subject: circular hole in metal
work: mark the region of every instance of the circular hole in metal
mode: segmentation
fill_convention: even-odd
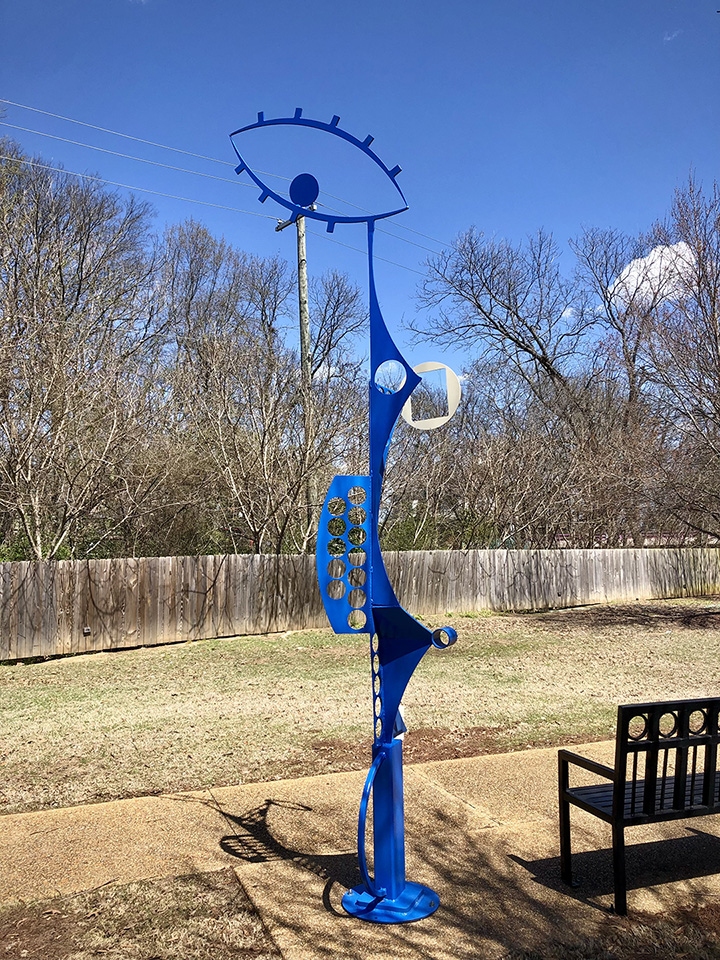
[[[375,715],[379,717],[382,711],[382,703],[381,699],[378,695],[375,699]]]
[[[379,695],[381,687],[381,684],[379,676],[375,676],[373,686],[375,694]]]
[[[328,504],[328,511],[335,516],[343,514],[346,508],[346,503],[341,497],[333,497]]]
[[[348,539],[351,544],[355,546],[360,546],[366,541],[366,532],[360,527],[351,527],[351,528],[348,534]]]
[[[360,630],[365,626],[367,619],[365,614],[360,610],[352,610],[348,617],[348,626],[353,630]]]
[[[373,634],[371,645],[374,653],[377,653],[379,646],[379,639],[377,634]]]
[[[348,518],[351,524],[359,525],[365,522],[367,515],[365,509],[359,506],[352,506],[348,512]]]
[[[354,548],[349,551],[348,560],[351,565],[357,567],[364,565],[367,559],[367,555],[365,551],[359,548]]]
[[[348,575],[348,581],[351,587],[362,587],[367,579],[365,571],[361,568],[352,568]]]
[[[346,553],[346,543],[341,539],[333,539],[328,544],[328,553],[332,556],[338,557]]]
[[[365,592],[361,589],[352,589],[348,596],[348,601],[351,607],[356,609],[361,608],[365,604],[367,597]]]
[[[707,721],[707,713],[703,710],[694,710],[689,717],[689,730],[692,735],[699,735],[705,732]]]
[[[351,488],[348,494],[348,500],[354,505],[358,505],[364,503],[366,496],[366,492],[361,486],[356,486]]]
[[[334,517],[328,522],[327,529],[330,534],[335,537],[340,536],[345,533],[346,526],[345,520],[340,517]]]
[[[327,587],[327,593],[330,598],[336,600],[340,599],[344,596],[346,588],[342,580],[332,580]]]
[[[375,734],[376,738],[380,738],[382,733],[382,721],[377,718],[375,726]]]
[[[346,566],[343,560],[336,558],[330,561],[327,566],[327,572],[330,577],[337,578],[341,577],[345,572]]]
[[[373,658],[372,665],[374,673],[378,675],[380,666],[379,656],[376,654]]]
[[[678,719],[676,713],[672,712],[668,712],[661,716],[658,724],[660,736],[666,738],[672,737],[676,733]]]
[[[639,741],[645,737],[647,733],[647,717],[643,715],[636,715],[630,719],[628,727],[628,735],[631,740]]]
[[[404,386],[406,379],[406,371],[402,364],[396,360],[386,360],[378,366],[375,372],[374,381],[376,388],[382,392],[392,394],[397,392]]]

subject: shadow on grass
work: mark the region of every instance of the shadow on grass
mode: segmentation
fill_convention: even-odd
[[[661,629],[720,630],[720,597],[703,597],[703,608],[698,601],[692,606],[671,601],[593,605],[541,612],[539,616],[543,625],[560,628],[604,629],[623,626]]]

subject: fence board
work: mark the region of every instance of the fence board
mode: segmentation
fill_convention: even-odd
[[[320,627],[327,625],[315,577],[315,558],[309,555],[290,556],[234,556],[0,563],[0,661],[222,636]],[[720,591],[720,550],[711,548],[618,550],[440,551],[386,554],[387,570],[401,603],[414,614],[429,615],[486,609],[528,611],[588,603],[679,596],[696,596]]]

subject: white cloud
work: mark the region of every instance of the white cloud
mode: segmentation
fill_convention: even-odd
[[[631,261],[624,269],[609,290],[610,295],[628,306],[632,303],[649,305],[652,301],[667,299],[681,292],[683,279],[687,277],[693,265],[693,254],[687,243],[680,242],[671,246],[664,245],[656,247],[645,257]]]
[[[666,31],[663,38],[663,42],[667,44],[673,42],[683,31],[679,29],[672,32]]]

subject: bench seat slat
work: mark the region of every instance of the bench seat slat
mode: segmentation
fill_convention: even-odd
[[[699,772],[693,777],[692,773],[685,777],[684,805],[678,809],[672,807],[675,785],[675,777],[667,777],[667,788],[664,805],[660,806],[660,792],[656,794],[654,809],[650,816],[654,819],[679,819],[710,812],[717,807],[718,789],[720,785],[720,773],[716,773],[713,800],[709,805],[703,803],[703,777]],[[611,782],[587,786],[575,787],[567,790],[568,799],[587,809],[594,810],[605,819],[613,815],[613,794],[614,786]],[[643,805],[645,781],[639,779],[635,784],[635,797],[633,798],[633,781],[625,784],[623,821],[627,823],[641,822],[649,817],[643,810]]]

